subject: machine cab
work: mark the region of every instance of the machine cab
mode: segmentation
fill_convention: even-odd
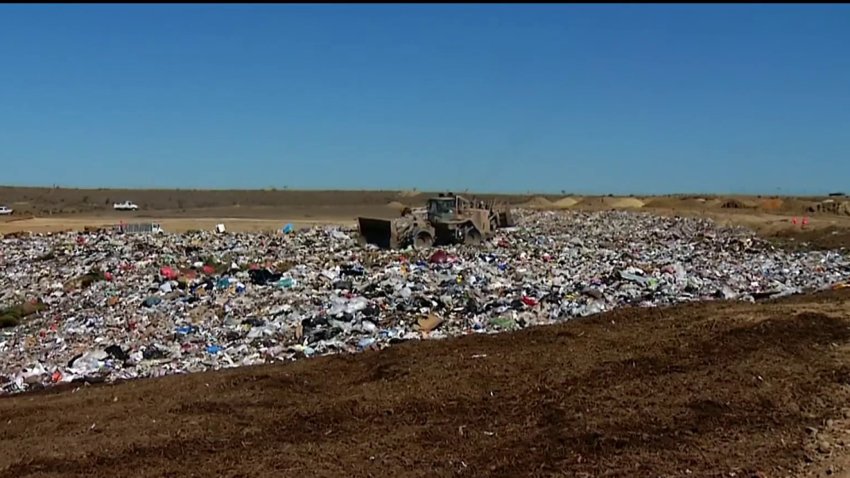
[[[427,204],[428,220],[431,222],[449,222],[458,220],[467,214],[469,209],[473,207],[469,201],[462,197],[450,193],[436,198],[430,198]]]
[[[438,198],[432,198],[428,200],[427,212],[429,221],[433,221],[437,220],[442,221],[448,221],[454,218],[457,212],[457,202],[455,198],[449,197],[442,197]]]

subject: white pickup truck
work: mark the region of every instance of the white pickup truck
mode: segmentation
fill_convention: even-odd
[[[139,209],[138,205],[129,201],[126,201],[122,203],[114,203],[113,206],[114,210],[127,211],[135,211]]]
[[[0,206],[0,215],[12,215],[13,211],[14,210],[10,208],[5,206]]]

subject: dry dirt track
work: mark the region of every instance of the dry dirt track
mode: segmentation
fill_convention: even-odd
[[[109,477],[124,476],[221,476],[420,477],[611,476],[634,477],[805,476],[844,459],[843,410],[850,395],[850,293],[840,291],[814,297],[798,297],[767,304],[697,304],[673,308],[624,310],[560,325],[495,336],[470,336],[455,340],[402,344],[382,351],[211,373],[0,399],[0,477],[49,476]]]

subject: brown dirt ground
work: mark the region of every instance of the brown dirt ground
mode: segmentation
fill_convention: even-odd
[[[429,196],[437,193],[425,192],[418,194],[402,191],[342,191],[256,190],[136,190],[0,187],[0,204],[11,207],[21,214],[32,214],[37,216],[79,214],[89,215],[113,214],[112,203],[130,200],[139,205],[142,211],[168,211],[172,214],[194,214],[191,210],[224,209],[237,212],[240,208],[265,208],[275,215],[292,210],[297,211],[301,208],[330,207],[337,209],[351,206],[362,207],[384,206],[394,201],[407,205],[422,205]],[[529,200],[532,196],[484,194],[476,196],[483,199],[497,199],[518,204]],[[459,194],[468,194],[461,191],[453,191]],[[556,196],[543,196],[552,199]]]
[[[197,210],[211,211],[216,209],[230,211],[225,217],[240,217],[239,210],[246,207],[253,214],[262,210],[276,218],[291,211],[297,213],[312,208],[380,207],[394,201],[408,206],[421,206],[433,192],[387,191],[368,191],[230,190],[145,190],[0,187],[0,204],[12,207],[20,214],[36,216],[82,214],[88,216],[114,213],[111,209],[113,203],[128,200],[134,201],[145,211],[168,212],[169,216],[175,215],[194,216]],[[674,195],[676,196],[637,197],[649,206],[663,208],[706,210],[718,209],[721,203],[730,198],[755,205],[759,211],[783,214],[804,214],[806,206],[827,198],[755,197],[737,196],[731,197]],[[465,191],[454,192],[489,200],[493,199],[519,205],[534,200],[541,202],[553,202],[571,195],[505,194],[476,194]],[[609,196],[583,196],[580,208],[606,208],[619,197]]]
[[[767,477],[840,475],[847,456],[850,386],[850,294],[846,290],[761,304],[705,303],[662,309],[627,309],[583,320],[507,334],[401,344],[382,351],[159,379],[40,392],[0,399],[0,478],[67,476],[93,477],[214,476],[418,477],[615,476]]]
[[[357,216],[393,218],[399,215],[399,209],[387,204],[421,205],[430,193],[414,195],[390,191],[365,192],[303,191],[131,191],[0,188],[0,198],[22,197],[31,199],[30,210],[43,210],[56,206],[51,201],[63,200],[64,208],[55,209],[53,214],[30,214],[13,205],[20,214],[0,219],[0,234],[22,231],[43,232],[112,225],[121,222],[159,222],[167,231],[180,232],[192,229],[211,229],[221,221],[232,231],[268,231],[278,229],[286,223],[293,223],[296,227],[312,224],[336,224],[353,225]],[[723,209],[717,199],[708,197],[706,202],[699,202],[697,197],[670,197],[644,198],[648,204],[641,211],[672,215],[684,215],[708,217],[723,223],[744,225],[753,229],[784,247],[797,249],[820,248],[850,248],[850,217],[830,214],[807,214],[798,206],[808,202],[792,198],[762,200],[772,208],[768,210],[748,209]],[[86,210],[78,209],[83,199],[96,193],[123,198],[131,197],[141,204],[147,204],[137,198],[152,197],[144,210],[136,212],[118,212],[111,210],[111,201]],[[608,209],[612,199],[607,197],[586,198],[572,209],[589,210]],[[516,205],[528,202],[528,196],[500,196],[496,198]],[[792,217],[808,217],[809,225],[791,224]],[[550,201],[559,198],[535,196]],[[176,201],[186,207],[177,208]],[[774,209],[778,204],[786,209]],[[88,197],[88,204],[95,201]],[[234,206],[226,201],[239,203]]]

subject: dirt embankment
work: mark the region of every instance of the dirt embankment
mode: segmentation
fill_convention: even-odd
[[[751,477],[796,476],[846,455],[840,431],[850,388],[850,293],[835,292],[820,296],[793,298],[770,304],[707,303],[664,309],[627,309],[584,320],[508,334],[398,345],[384,351],[129,383],[0,399],[0,477],[49,476],[111,477],[120,476],[390,476],[399,477],[630,476]]]

